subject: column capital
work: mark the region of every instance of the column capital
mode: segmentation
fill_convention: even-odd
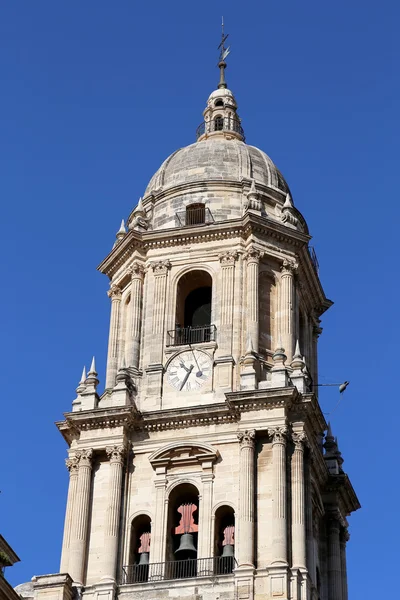
[[[268,430],[268,434],[272,439],[272,443],[275,444],[279,443],[280,444],[286,444],[287,434],[288,434],[288,430],[287,426],[279,426],[281,427],[269,428]]]
[[[254,449],[255,445],[255,437],[256,433],[255,429],[251,429],[253,430],[246,430],[243,432],[239,432],[237,435],[241,448],[246,447]]]
[[[123,464],[124,459],[126,452],[126,447],[123,445],[114,445],[112,446],[107,446],[106,449],[106,453],[109,459],[111,464]]]
[[[281,267],[281,271],[282,275],[294,275],[295,272],[298,268],[298,264],[296,260],[292,259],[284,259],[284,260]]]
[[[110,289],[107,293],[107,294],[111,299],[113,301],[117,301],[121,300],[122,291],[121,290],[117,285],[112,285]]]
[[[234,265],[234,264],[240,254],[236,251],[226,251],[219,254],[218,257],[220,261],[222,267]]]
[[[77,461],[79,461],[79,467],[83,466],[87,467],[91,467],[91,465],[93,454],[93,450],[94,449],[91,448],[87,449],[82,449],[78,451],[77,450],[76,457]]]
[[[344,527],[341,531],[340,534],[340,540],[341,544],[346,545],[346,544],[350,539],[350,535],[348,529]]]
[[[292,439],[296,450],[300,451],[304,451],[304,447],[308,445],[308,440],[307,435],[303,432],[294,432],[292,435]]]
[[[244,254],[244,259],[247,260],[248,264],[252,263],[254,264],[258,264],[260,260],[264,255],[264,252],[260,251],[255,247],[254,246],[250,246],[246,251]]]
[[[79,462],[77,458],[76,457],[72,457],[65,460],[65,463],[71,477],[78,474],[78,468]]]
[[[150,267],[151,267],[154,273],[154,275],[166,275],[168,271],[171,267],[171,262],[167,259],[168,260],[164,260],[154,261],[150,263]]]
[[[134,261],[130,266],[128,269],[128,272],[131,276],[131,280],[136,279],[143,280],[145,270],[143,265],[137,261]]]

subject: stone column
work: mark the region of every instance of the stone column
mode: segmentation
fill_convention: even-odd
[[[287,428],[285,427],[278,427],[268,430],[269,435],[272,439],[273,469],[273,507],[272,530],[272,559],[271,563],[277,565],[288,565],[287,538],[287,494],[286,471],[286,440]]]
[[[291,461],[291,483],[292,487],[291,491],[292,501],[292,564],[294,568],[306,569],[306,534],[305,511],[305,482],[304,459],[304,444],[306,440],[306,435],[302,432],[293,434],[294,450]]]
[[[159,563],[165,561],[166,527],[165,518],[166,520],[166,499],[165,495],[167,479],[166,478],[166,467],[156,467],[156,473],[155,486],[156,490],[154,523],[152,523],[151,538],[151,545],[150,554],[152,563]]]
[[[233,315],[234,303],[234,285],[235,263],[238,257],[238,252],[227,251],[220,254],[219,258],[221,265],[221,279],[219,311],[220,315],[219,348],[221,356],[232,356],[232,350]]]
[[[236,544],[238,554],[237,558],[239,567],[252,567],[254,563],[254,461],[255,439],[255,430],[247,430],[244,432],[239,432],[238,437],[240,445],[239,464],[239,515],[238,530],[239,538]]]
[[[67,573],[69,568],[69,558],[71,535],[71,529],[74,512],[74,506],[76,493],[78,474],[78,461],[75,457],[66,460],[66,465],[68,469],[70,478],[69,482],[67,502],[65,520],[64,531],[60,569],[60,573]]]
[[[152,342],[150,355],[152,364],[161,364],[162,362],[164,347],[164,329],[166,305],[166,300],[167,278],[168,272],[172,265],[169,260],[153,262],[150,264],[154,274],[153,318],[152,321]]]
[[[333,517],[328,520],[328,574],[329,596],[329,600],[342,600],[342,583],[341,560],[340,535],[340,524],[338,518]]]
[[[71,529],[71,537],[69,567],[69,572],[74,581],[79,584],[83,585],[83,579],[86,559],[90,500],[92,463],[93,449],[83,449],[76,452],[76,457],[79,462],[78,467],[78,474],[73,518]]]
[[[283,347],[285,350],[289,364],[292,361],[294,345],[295,321],[295,295],[294,274],[298,264],[293,260],[284,260],[281,270],[280,301],[280,331]]]
[[[200,503],[199,528],[198,541],[198,549],[197,558],[208,558],[213,556],[213,546],[211,538],[212,511],[213,485],[214,476],[212,472],[212,464],[207,472],[203,472],[201,476],[202,486],[202,493]],[[211,567],[213,565],[207,565],[207,568]]]
[[[122,483],[123,468],[126,449],[123,445],[118,446],[106,446],[106,452],[109,459],[109,471],[110,469],[109,481],[108,500],[105,515],[104,542],[103,552],[104,558],[104,575],[101,579],[116,580],[116,572],[118,551],[119,529],[121,505]]]
[[[313,516],[312,491],[311,478],[311,460],[309,456],[305,458],[305,495],[306,517],[306,537],[307,559],[307,568],[312,582],[316,586],[316,564],[314,535]]]
[[[127,355],[127,366],[131,366],[137,369],[139,368],[140,348],[141,323],[142,321],[143,291],[144,269],[142,265],[135,260],[130,269],[131,277],[131,295],[130,309],[131,313],[130,318],[130,331],[128,332]]]
[[[259,348],[259,262],[263,255],[264,254],[252,246],[250,247],[243,256],[247,263],[247,275],[246,279],[247,295],[247,336],[250,338],[254,352],[258,352]]]
[[[120,288],[116,286],[112,286],[107,295],[111,298],[111,311],[109,336],[106,379],[106,389],[110,389],[114,387],[118,364],[118,341],[120,318],[120,314],[121,292]]]
[[[342,528],[340,536],[340,546],[341,566],[342,588],[342,600],[348,600],[347,570],[346,549],[346,545],[350,538],[347,528]]]

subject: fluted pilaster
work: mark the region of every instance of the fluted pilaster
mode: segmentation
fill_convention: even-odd
[[[306,517],[306,541],[307,563],[307,568],[312,582],[316,585],[316,568],[315,545],[314,539],[313,516],[312,488],[311,483],[311,461],[310,456],[305,457],[305,495]]]
[[[167,276],[172,264],[168,260],[153,262],[150,264],[154,274],[153,316],[152,323],[152,334],[153,336],[151,348],[151,363],[161,363],[163,355],[163,342],[166,302]]]
[[[294,275],[297,268],[297,263],[293,260],[284,260],[281,270],[280,301],[280,332],[283,346],[287,356],[289,364],[293,357],[295,322],[295,296]]]
[[[288,565],[287,538],[287,494],[286,471],[286,443],[287,427],[277,427],[268,430],[269,435],[272,439],[273,459],[273,508],[272,531],[272,564]]]
[[[239,538],[237,542],[237,546],[238,554],[237,558],[239,566],[253,566],[254,562],[254,461],[255,439],[255,430],[246,431],[238,433],[238,437],[240,445],[239,458],[239,521],[238,526]]]
[[[201,474],[202,490],[200,506],[199,531],[198,540],[198,558],[206,558],[213,555],[213,549],[211,539],[212,506],[212,492],[214,476],[212,472]]]
[[[76,493],[74,505],[74,511],[71,529],[71,545],[69,563],[69,572],[71,576],[76,583],[83,584],[83,578],[86,558],[89,514],[89,508],[91,485],[91,477],[93,449],[82,449],[75,454],[78,461],[78,473]]]
[[[112,286],[108,293],[111,300],[111,310],[109,335],[108,352],[107,362],[106,383],[106,389],[114,388],[115,381],[118,365],[118,341],[120,318],[120,314],[121,292],[120,288],[116,286]]]
[[[69,568],[69,560],[71,536],[72,521],[74,513],[74,506],[76,495],[78,472],[78,461],[75,457],[66,460],[66,465],[69,472],[69,482],[67,502],[65,520],[63,541],[62,548],[62,553],[60,567],[60,573],[67,573]]]
[[[302,432],[293,434],[294,451],[292,457],[291,463],[292,479],[291,483],[292,509],[292,559],[293,567],[306,569],[306,531],[305,508],[305,484],[304,461],[304,447],[306,440],[306,435]]]
[[[244,258],[247,264],[247,312],[247,333],[251,340],[255,352],[258,352],[259,346],[259,262],[263,255],[264,254],[252,246],[245,253]]]
[[[342,600],[342,584],[341,561],[340,536],[340,524],[337,518],[331,518],[328,522],[328,574],[329,596],[329,600]]]
[[[348,600],[348,595],[347,572],[347,568],[346,545],[350,538],[349,534],[346,528],[342,528],[340,535],[340,545],[341,567],[342,589],[342,600]]]
[[[127,365],[139,368],[140,350],[140,342],[142,315],[144,269],[142,265],[135,260],[130,269],[131,277],[131,296],[130,309],[131,311],[129,336],[127,346]]]
[[[123,467],[126,449],[123,445],[119,446],[114,446],[106,447],[106,452],[110,462],[109,466],[110,470],[109,483],[108,500],[105,518],[104,541],[104,575],[103,579],[116,579],[116,573],[118,549],[119,529],[121,503]]]
[[[219,346],[221,355],[232,355],[232,350],[233,315],[234,303],[234,284],[235,264],[238,257],[238,252],[227,251],[219,255],[221,266],[221,282],[220,305],[220,324]]]

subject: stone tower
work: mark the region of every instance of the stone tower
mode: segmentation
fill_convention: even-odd
[[[336,439],[324,419],[317,399],[318,379],[317,342],[321,332],[320,317],[331,305],[322,288],[306,221],[293,202],[288,185],[270,158],[261,150],[246,143],[235,99],[226,85],[222,59],[220,84],[209,96],[196,142],[171,154],[154,175],[137,205],[118,232],[115,244],[98,269],[110,279],[110,326],[105,391],[99,396],[95,362],[82,376],[72,408],[58,427],[69,446],[67,465],[70,476],[60,574],[36,577],[33,588],[36,597],[69,599],[74,592],[87,600],[150,600],[183,597],[189,600],[347,600],[346,549],[348,515],[360,506],[344,468]]]

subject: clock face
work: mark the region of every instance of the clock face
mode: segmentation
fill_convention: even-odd
[[[211,374],[212,366],[212,362],[208,355],[203,352],[194,349],[180,353],[170,362],[167,371],[168,382],[176,389],[180,391],[193,391],[197,390],[207,381]]]

